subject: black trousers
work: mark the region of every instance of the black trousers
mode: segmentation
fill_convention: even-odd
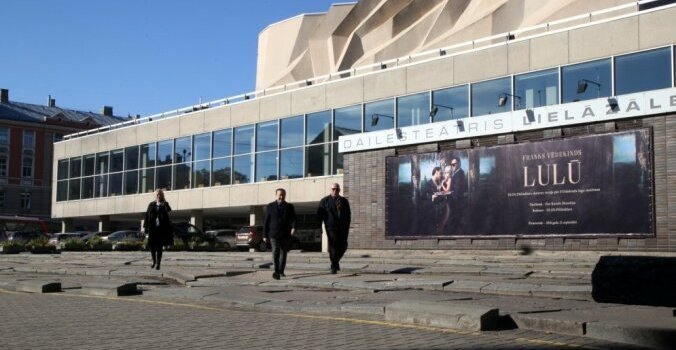
[[[283,237],[281,238],[270,238],[270,241],[272,250],[274,269],[275,272],[280,274],[284,272],[286,264],[287,256],[290,246],[291,241],[290,237]]]
[[[343,256],[346,251],[348,245],[347,240],[348,235],[346,231],[343,231],[336,229],[327,228],[327,234],[329,246],[328,247],[331,264],[331,269],[339,269],[339,264],[340,260]]]
[[[150,245],[149,248],[151,255],[153,263],[153,265],[159,266],[160,265],[163,253],[163,246],[161,245]]]

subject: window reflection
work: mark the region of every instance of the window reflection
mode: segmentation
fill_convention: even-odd
[[[109,196],[114,196],[121,195],[122,193],[122,187],[123,173],[115,173],[110,175],[109,180]]]
[[[302,146],[297,148],[286,149],[280,151],[280,174],[282,179],[286,179],[299,178],[303,177],[303,150]]]
[[[125,149],[125,170],[133,170],[138,168],[139,160],[139,147],[137,146],[132,146],[134,147],[129,147]]]
[[[139,192],[144,193],[153,192],[155,188],[155,171],[154,167],[149,169],[143,169],[139,171]]]
[[[110,172],[116,172],[121,171],[123,170],[124,162],[124,154],[122,149],[118,149],[120,150],[115,150],[111,151],[110,162]]]
[[[432,108],[433,122],[464,118],[469,117],[469,104],[468,85],[463,85],[461,86],[438,90],[432,92]]]
[[[174,159],[174,163],[188,163],[192,161],[192,156],[191,137],[182,137],[184,138],[179,138],[175,140]]]
[[[190,189],[190,184],[191,170],[190,163],[182,163],[180,164],[175,164],[173,174],[174,177],[173,182],[173,189]]]
[[[194,146],[194,160],[203,160],[211,158],[211,133],[202,133],[204,134],[195,135],[193,140]]]
[[[472,95],[472,116],[478,116],[511,111],[512,96],[507,96],[507,103],[500,107],[498,103],[501,95],[506,93],[511,94],[510,78],[501,78],[473,84],[471,87]],[[521,106],[518,102],[514,106]]]
[[[251,183],[253,178],[254,170],[254,154],[233,157],[234,168],[233,177],[233,184]]]
[[[82,199],[86,199],[93,198],[94,196],[94,177],[83,177],[82,180],[81,197]]]
[[[394,100],[391,99],[368,103],[364,105],[364,130],[367,132],[394,128]]]
[[[282,119],[280,124],[281,132],[280,131],[281,148],[284,148],[298,146],[302,146],[304,141],[304,119],[302,115],[293,117]]]
[[[331,131],[331,111],[323,111],[323,112],[308,114],[306,121],[307,129],[306,144],[314,144],[326,142],[329,142],[331,137],[330,133]]]
[[[70,159],[70,174],[69,178],[74,178],[82,176],[81,173],[81,168],[82,162],[81,157],[75,157]]]
[[[76,200],[80,199],[80,185],[81,179],[77,178],[78,179],[70,179],[68,182],[68,199],[71,200]]]
[[[147,167],[151,167],[155,166],[156,158],[156,147],[155,143],[141,145],[140,167],[144,168]]]
[[[103,152],[96,155],[96,174],[104,174],[108,173],[108,163],[109,157],[108,152]]]
[[[67,201],[68,199],[68,180],[63,180],[65,181],[58,181],[57,184],[57,202],[60,201]]]
[[[671,87],[672,82],[671,65],[671,55],[669,47],[666,48],[653,50],[616,57],[615,62],[615,73],[616,95],[619,95]]]
[[[256,181],[269,181],[278,179],[277,170],[277,151],[273,151],[269,152],[262,152],[257,154],[256,159]]]
[[[397,102],[397,126],[400,127],[415,125],[425,124],[429,122],[430,101],[430,97],[429,93],[419,93],[421,94],[412,95],[398,98]]]
[[[249,125],[247,126],[239,127],[234,129],[234,154],[237,155],[249,153],[253,152],[254,148],[254,125]]]
[[[333,173],[334,175],[339,174],[343,174],[344,165],[343,164],[343,154],[338,152],[338,146],[337,142],[332,144],[333,150]]]
[[[213,186],[230,185],[231,183],[231,158],[230,157],[226,158],[216,159],[212,161],[212,180]]]
[[[108,175],[99,175],[94,177],[94,189],[95,187],[94,196],[97,197],[103,197],[107,196],[108,190]]]
[[[333,133],[333,139],[334,141],[338,140],[339,136],[360,133],[362,129],[362,111],[361,104],[349,107],[335,109],[334,113],[335,123]]]
[[[551,69],[542,71],[514,76],[515,94],[521,97],[521,102],[517,108],[515,103],[515,110],[521,109],[538,107],[558,104],[558,69]]]
[[[172,163],[173,149],[173,140],[165,140],[167,141],[158,142],[157,147],[157,165],[168,165]]]
[[[83,176],[90,176],[95,174],[96,160],[96,155],[92,154],[88,155],[83,156]]]
[[[193,162],[192,177],[192,188],[208,187],[210,184],[210,161],[205,161]]]
[[[165,166],[156,168],[156,187],[161,189],[168,190],[172,189],[172,166]]]
[[[213,132],[213,158],[217,158],[226,156],[230,156],[232,153],[232,129],[226,129]]]
[[[562,102],[564,103],[580,101],[611,96],[612,85],[611,82],[611,63],[610,59],[603,59],[594,61],[588,62],[562,67]]]
[[[329,175],[330,173],[330,168],[331,144],[327,143],[328,144],[324,144],[309,146],[307,148],[306,171],[306,176],[309,177]]]
[[[273,121],[271,122],[261,123],[257,124],[257,146],[256,150],[259,152],[264,151],[276,150],[278,145],[278,121]]]
[[[138,171],[128,171],[124,173],[124,185],[123,194],[127,195],[132,194],[137,194],[138,192],[138,185],[139,181],[138,180]]]

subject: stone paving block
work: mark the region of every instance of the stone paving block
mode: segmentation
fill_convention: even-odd
[[[119,282],[111,281],[94,281],[85,283],[82,286],[81,293],[90,295],[115,297],[120,296],[136,295],[139,294],[136,283]]]
[[[37,280],[23,280],[17,282],[16,287],[16,291],[20,292],[39,293],[47,293],[60,292],[62,291],[60,282],[52,282]]]
[[[385,318],[390,321],[418,324],[471,331],[490,330],[498,327],[499,309],[478,305],[473,305],[465,303],[449,302],[436,302],[412,300],[402,300],[386,305],[385,310]]]
[[[171,278],[184,285],[188,282],[195,281],[200,278],[215,277],[220,277],[226,275],[222,272],[208,271],[181,271],[172,269],[164,273],[164,277]]]
[[[538,289],[532,291],[532,296],[554,298],[560,298],[592,301],[592,287],[589,285],[553,285],[541,284]]]
[[[527,329],[548,332],[576,335],[584,335],[585,329],[586,321],[565,316],[560,312],[556,311],[554,312],[518,313],[510,314],[511,317],[520,329]]]
[[[527,283],[521,283],[499,282],[493,282],[484,287],[480,288],[482,293],[496,294],[519,295],[528,296],[532,295],[533,291],[539,289],[540,287],[539,285]]]
[[[352,303],[348,304],[344,304],[340,305],[340,311],[351,313],[363,314],[372,315],[384,315],[385,311],[385,305],[381,304],[361,304]]]
[[[628,323],[622,323],[626,320],[618,320],[614,322],[588,322],[586,326],[586,336],[597,339],[619,342],[659,349],[673,349],[676,344],[676,321],[667,319],[661,319],[653,318],[651,319],[639,320],[635,319]]]
[[[491,282],[468,280],[454,280],[454,282],[448,285],[444,286],[444,290],[450,291],[465,292],[473,292],[480,293],[482,288],[489,285]]]

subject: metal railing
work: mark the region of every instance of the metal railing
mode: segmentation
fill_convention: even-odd
[[[636,16],[639,12],[640,6],[664,0],[641,0],[610,8],[570,17],[546,23],[502,33],[437,49],[430,50],[410,55],[330,73],[305,80],[272,87],[173,110],[144,117],[132,119],[121,123],[109,125],[64,136],[64,141],[75,138],[154,121],[214,107],[239,103],[252,99],[300,89],[319,84],[341,79],[372,74],[393,67],[401,67],[431,61],[448,55],[454,56],[507,44],[510,42],[530,39],[540,36],[619,19],[625,17]],[[659,6],[643,12],[649,12],[661,8],[674,7],[676,4],[668,4],[664,6]],[[571,26],[564,26],[575,22],[579,23]]]

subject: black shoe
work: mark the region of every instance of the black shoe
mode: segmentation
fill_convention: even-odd
[[[272,274],[273,279],[278,280],[280,279],[280,274],[275,272],[275,273]]]
[[[160,270],[160,264],[157,264],[155,268],[156,270]]]
[[[340,271],[341,269],[339,263],[336,263],[336,270]]]
[[[153,268],[155,268],[156,264],[157,263],[153,263],[151,266],[151,270]]]
[[[282,277],[286,277],[285,273],[283,272],[281,272],[280,275]]]
[[[335,268],[331,268],[331,274],[337,274],[337,269]]]

